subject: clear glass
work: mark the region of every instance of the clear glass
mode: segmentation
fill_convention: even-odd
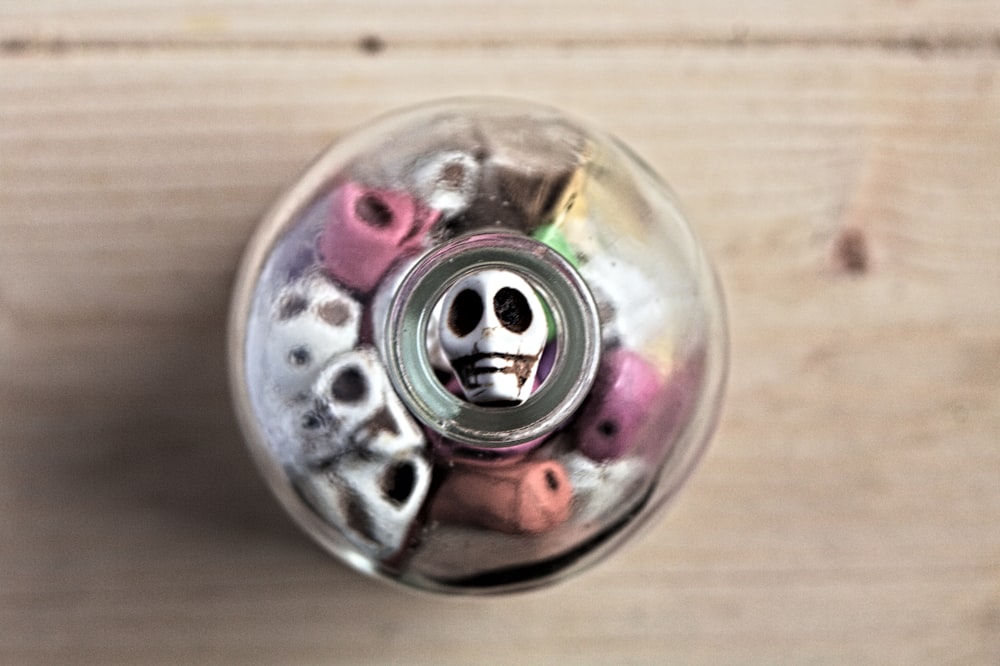
[[[247,250],[234,295],[229,336],[234,400],[251,451],[274,492],[303,528],[338,558],[364,573],[422,589],[463,595],[529,589],[561,578],[606,556],[658,512],[691,473],[714,430],[723,395],[728,350],[724,307],[715,274],[665,184],[636,155],[611,136],[550,108],[500,99],[460,99],[429,104],[385,116],[341,139],[315,162],[264,219]],[[496,381],[496,395],[480,402],[470,387]]]

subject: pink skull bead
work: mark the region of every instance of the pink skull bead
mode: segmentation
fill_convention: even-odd
[[[442,522],[470,526],[512,534],[542,533],[566,521],[570,514],[573,492],[566,470],[556,460],[519,463],[513,466],[490,468],[455,466],[445,480],[431,504],[431,518]]]
[[[664,386],[664,380],[654,367],[637,354],[627,349],[620,348],[607,353],[602,363],[602,373],[595,385],[593,393],[584,406],[577,426],[579,435],[578,450],[596,461],[617,459],[628,454],[633,448],[652,411],[657,405]]]
[[[356,182],[347,182],[334,192],[331,198],[330,220],[319,239],[319,250],[326,270],[342,284],[365,293],[374,289],[388,270],[397,259],[420,246],[424,233],[437,219],[438,213],[422,206],[411,196],[405,193],[368,188]]]

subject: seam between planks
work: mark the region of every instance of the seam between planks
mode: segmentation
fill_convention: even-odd
[[[507,38],[430,40],[386,38],[373,34],[363,34],[354,39],[319,39],[315,37],[260,39],[247,38],[237,39],[203,38],[97,39],[9,34],[0,38],[0,57],[24,57],[103,52],[146,52],[221,51],[294,52],[301,51],[330,52],[357,51],[374,56],[386,51],[480,51],[526,49],[548,49],[568,51],[598,49],[679,49],[696,48],[710,50],[798,50],[809,49],[867,51],[928,57],[936,55],[985,55],[1000,56],[1000,30],[956,33],[936,33],[914,32],[892,35],[853,35],[834,32],[817,32],[801,34],[753,32],[736,28],[729,34],[669,34],[653,36],[566,38],[547,40]]]

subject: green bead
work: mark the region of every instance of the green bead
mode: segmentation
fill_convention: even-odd
[[[537,240],[549,246],[561,255],[575,267],[579,267],[579,261],[577,256],[570,243],[556,224],[549,224],[538,228],[532,235]]]

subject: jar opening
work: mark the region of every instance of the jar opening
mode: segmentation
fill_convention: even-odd
[[[462,237],[422,257],[405,277],[391,304],[383,336],[390,378],[405,404],[424,424],[450,441],[492,448],[512,446],[544,436],[566,421],[581,404],[593,383],[600,360],[600,326],[596,304],[584,281],[564,258],[543,243],[516,234],[486,233]]]

